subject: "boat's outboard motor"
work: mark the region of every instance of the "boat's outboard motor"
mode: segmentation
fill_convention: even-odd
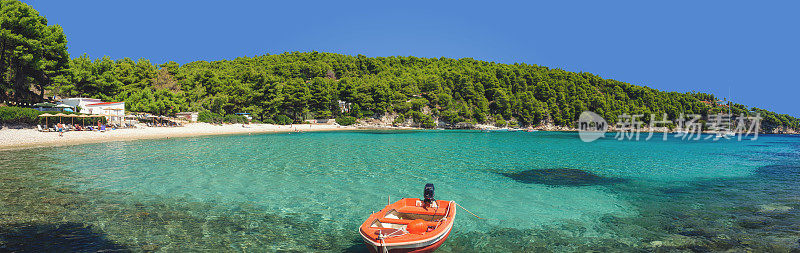
[[[434,197],[434,185],[431,183],[427,183],[424,189],[423,198],[424,196],[424,202],[429,204],[433,202],[435,200]]]

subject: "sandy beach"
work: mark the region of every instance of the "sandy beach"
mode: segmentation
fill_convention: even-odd
[[[308,124],[288,125],[251,124],[244,127],[240,124],[215,125],[204,123],[194,123],[181,127],[148,127],[141,125],[137,128],[127,129],[118,129],[104,132],[88,131],[77,131],[65,132],[62,137],[56,132],[39,132],[34,129],[0,129],[0,150],[6,150],[39,147],[72,145],[112,141],[164,138],[232,134],[265,133],[273,133],[299,131],[320,131],[353,130],[358,128],[334,125],[312,125]]]

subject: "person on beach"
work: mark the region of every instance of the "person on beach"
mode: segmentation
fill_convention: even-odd
[[[63,137],[64,126],[60,123],[56,125],[56,128],[59,133],[59,136],[62,137]]]

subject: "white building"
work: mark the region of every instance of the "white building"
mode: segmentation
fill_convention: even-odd
[[[87,104],[84,109],[83,107],[80,113],[95,114],[101,114],[113,116],[118,117],[124,117],[125,113],[125,107],[124,102],[100,102],[98,103]]]
[[[102,103],[101,99],[87,98],[65,98],[58,101],[62,104],[65,104],[73,108],[78,112],[86,114],[90,114],[87,110],[87,105],[89,104]],[[77,110],[80,109],[79,111]]]
[[[176,117],[185,119],[190,122],[197,122],[199,114],[198,112],[178,112],[180,113],[176,113]]]
[[[125,114],[125,107],[124,102],[101,102],[99,103],[87,104],[86,109],[82,109],[82,113],[84,110],[88,110],[88,114],[95,114],[106,115],[106,119],[111,123],[119,123],[123,121]]]
[[[104,115],[108,115],[108,117],[120,117],[119,118],[124,117],[125,113],[125,106],[124,102],[104,102],[100,99],[90,98],[66,98],[59,100],[60,104],[64,104],[79,110],[78,112],[85,114]],[[112,118],[108,119],[112,121]],[[116,118],[114,120],[119,119]]]

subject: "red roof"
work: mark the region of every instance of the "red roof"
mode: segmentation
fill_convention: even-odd
[[[123,102],[103,102],[101,103],[87,104],[87,106],[102,105],[112,104],[121,103],[125,103]]]

